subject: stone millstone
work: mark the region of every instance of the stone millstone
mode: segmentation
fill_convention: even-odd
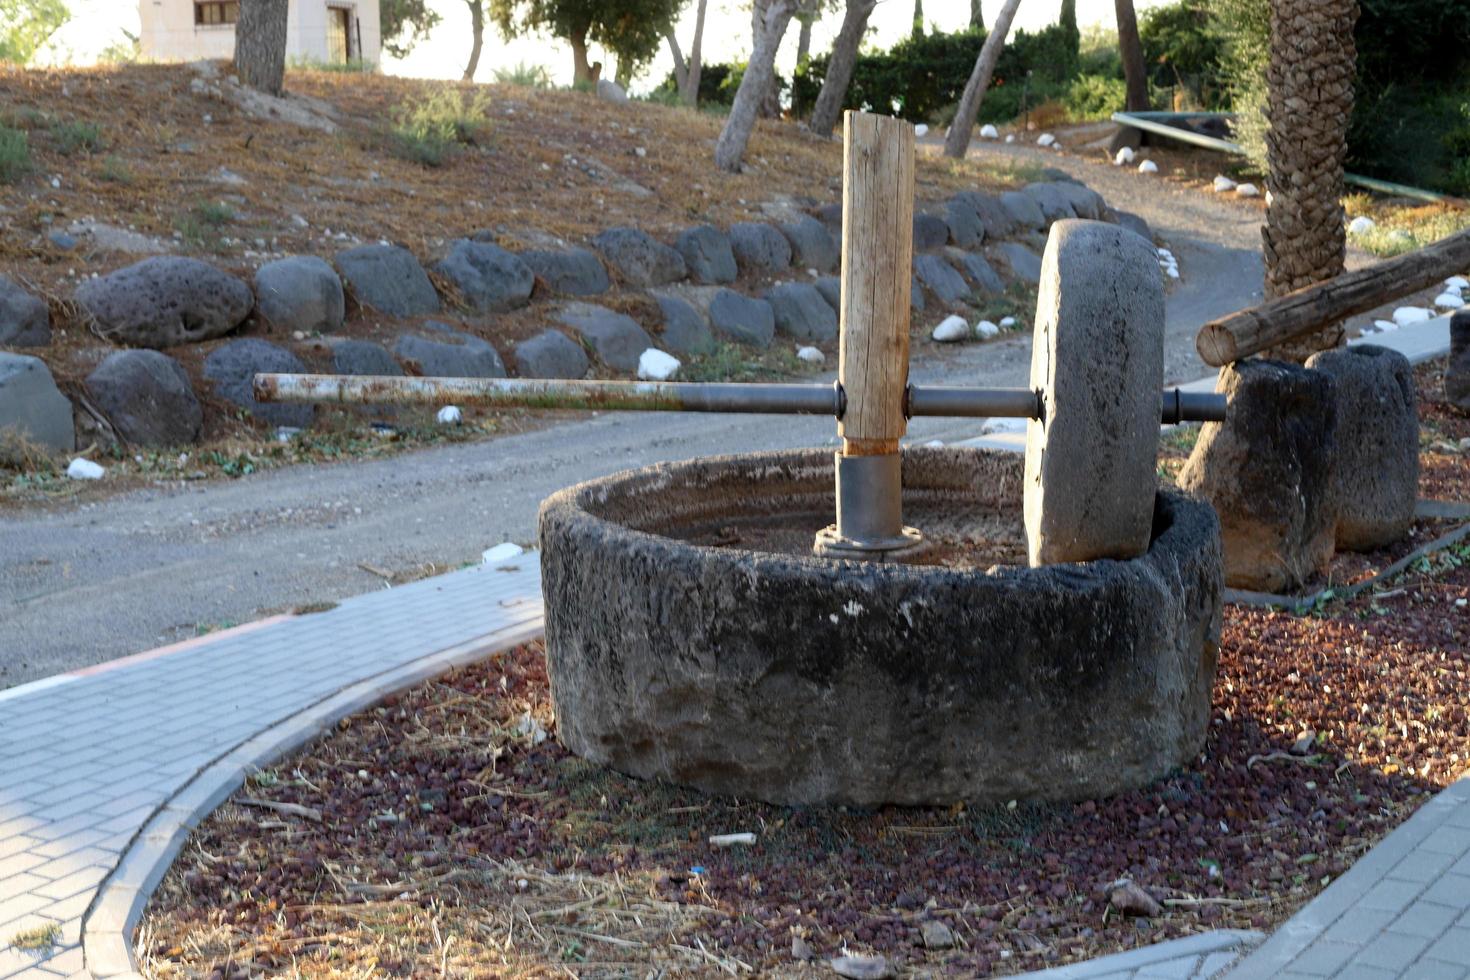
[[[1337,411],[1337,457],[1334,467],[1335,546],[1340,549],[1370,552],[1406,537],[1412,524],[1418,493],[1419,469],[1419,427],[1413,369],[1405,355],[1380,346],[1364,344],[1320,352],[1308,359],[1305,367],[1331,375],[1335,384]]]
[[[1326,569],[1334,550],[1336,517],[1332,497],[1337,421],[1335,384],[1329,375],[1284,362],[1249,359],[1222,368],[1216,389],[1230,400],[1225,423],[1205,423],[1192,453],[1176,480],[1180,488],[1208,500],[1220,517],[1225,553],[1225,580],[1232,587],[1273,592],[1292,591]]]
[[[793,805],[918,805],[1092,798],[1147,784],[1193,757],[1205,740],[1222,620],[1218,521],[1208,506],[1168,490],[1150,495],[1154,536],[1145,555],[1132,561],[1037,569],[1003,565],[991,570],[827,560],[678,541],[666,529],[732,516],[811,512],[814,522],[833,519],[832,452],[807,450],[714,458],[658,465],[583,484],[552,496],[542,507],[539,523],[546,616],[546,650],[560,740],[580,756],[640,777],[662,779],[712,792]],[[1014,514],[1022,463],[1014,454],[956,449],[905,450],[903,481],[909,509],[938,495],[949,506]]]
[[[1163,370],[1164,297],[1155,254],[1138,236],[1107,223],[1065,219],[1053,225],[1044,257],[1033,344],[1030,388],[1044,392],[1044,418],[1029,423],[1025,458],[1024,513],[1031,565],[1138,557],[1147,549],[1152,525]]]

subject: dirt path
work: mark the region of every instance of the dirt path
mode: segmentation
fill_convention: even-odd
[[[607,415],[489,442],[432,449],[390,460],[284,469],[233,481],[148,490],[55,513],[26,513],[0,518],[0,687],[116,657],[293,606],[334,600],[384,585],[382,578],[360,566],[397,573],[433,561],[442,569],[477,559],[482,550],[506,539],[531,544],[539,501],[558,488],[619,469],[699,455],[831,444],[836,431],[830,420],[747,417]],[[1209,318],[1250,303],[1260,294],[1257,211],[1101,164],[1023,147],[984,149],[1069,170],[1115,205],[1142,214],[1178,256],[1184,278],[1168,298],[1167,380],[1189,381],[1205,373],[1193,352],[1193,329]],[[1024,385],[1028,374],[1029,340],[1019,337],[1002,343],[962,347],[942,361],[920,359],[914,367],[915,380],[988,385]],[[979,421],[925,419],[910,427],[914,440],[958,440],[980,433]]]

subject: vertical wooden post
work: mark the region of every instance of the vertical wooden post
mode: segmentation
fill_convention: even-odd
[[[898,119],[851,111],[844,116],[844,175],[841,321],[839,378],[845,397],[845,409],[838,425],[843,447],[836,457],[836,524],[818,533],[814,551],[821,556],[879,559],[914,547],[921,535],[902,524],[900,441],[906,430],[905,406],[908,372],[913,233],[914,131],[910,124]]]
[[[914,128],[904,120],[848,110],[844,117],[844,175],[839,380],[846,394],[846,410],[839,425],[844,455],[860,456],[896,453],[907,426],[903,411],[908,372],[913,240]]]

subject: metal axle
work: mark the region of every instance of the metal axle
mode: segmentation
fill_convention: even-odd
[[[709,383],[343,376],[333,375],[258,374],[254,382],[255,397],[262,402],[427,405],[447,404],[553,409],[831,415],[840,420],[847,409],[845,395],[839,384]],[[1026,389],[909,385],[905,405],[905,416],[1042,418],[1042,393]],[[1189,421],[1223,421],[1227,402],[1223,395],[1169,389],[1162,394],[1160,418],[1163,425]]]

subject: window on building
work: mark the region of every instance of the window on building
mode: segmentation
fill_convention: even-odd
[[[195,0],[194,7],[196,25],[210,26],[235,24],[238,20],[239,6],[239,0]]]

